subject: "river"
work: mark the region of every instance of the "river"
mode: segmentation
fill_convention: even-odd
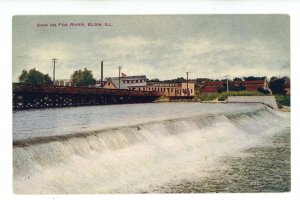
[[[290,142],[290,114],[272,110],[260,104],[206,104],[190,103],[158,103],[80,107],[38,110],[18,111],[13,113],[13,137],[14,141],[13,160],[14,176],[13,180],[14,192],[18,194],[45,194],[138,193],[162,193],[223,192],[278,192],[290,190],[290,154],[289,150]],[[272,171],[269,166],[277,166]],[[277,186],[272,185],[276,179]]]

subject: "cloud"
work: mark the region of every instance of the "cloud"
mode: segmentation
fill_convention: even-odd
[[[186,71],[191,72],[190,78],[204,77],[219,78],[227,74],[232,76],[263,75],[269,76],[278,75],[289,75],[289,32],[288,27],[289,19],[283,16],[263,16],[259,15],[239,16],[200,16],[155,16],[131,17],[117,16],[111,17],[114,25],[114,29],[82,29],[38,30],[26,26],[26,18],[22,19],[21,27],[14,32],[13,57],[13,80],[16,81],[23,68],[28,69],[35,67],[44,73],[52,74],[53,65],[51,59],[58,58],[56,78],[69,78],[74,71],[86,67],[92,70],[95,77],[100,79],[100,62],[104,59],[105,76],[118,76],[118,66],[123,66],[122,71],[129,75],[145,74],[148,78],[170,79],[185,76]],[[32,23],[36,18],[32,17],[27,19]],[[77,21],[85,20],[77,16]],[[28,37],[20,40],[20,35]],[[161,18],[162,24],[157,24]],[[29,38],[31,34],[33,38]]]

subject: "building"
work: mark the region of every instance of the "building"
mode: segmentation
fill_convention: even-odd
[[[266,79],[262,79],[264,80],[258,80],[248,81],[244,81],[243,84],[244,85],[246,89],[244,90],[251,91],[255,91],[259,88],[264,88],[262,89],[266,90],[270,89],[268,87],[268,83]]]
[[[122,72],[122,76],[120,78],[120,89],[125,89],[139,91],[153,91],[162,93],[163,96],[194,96],[195,94],[195,84],[193,81],[189,81],[188,84],[185,82],[180,83],[160,82],[147,82],[147,80],[146,75],[128,76]],[[110,78],[106,78],[106,81],[103,87],[103,88],[110,89],[118,89],[119,81],[119,77],[108,77]]]
[[[229,86],[236,86],[234,87],[242,86],[244,87],[246,91],[255,91],[259,89],[260,88],[270,91],[270,90],[268,87],[268,83],[266,77],[265,79],[259,80],[241,81],[243,80],[235,81],[229,81]],[[202,93],[216,93],[222,88],[226,88],[227,86],[227,81],[212,81],[208,82],[202,87],[201,92]]]
[[[104,82],[103,88],[108,89],[127,89],[126,90],[129,88],[120,80],[120,85],[119,80],[115,79],[106,79],[108,80]],[[119,87],[119,85],[121,86],[120,87],[120,88]]]
[[[228,83],[225,81],[210,81],[212,82],[208,82],[202,87],[201,92],[202,93],[217,93],[219,88],[222,87]]]
[[[69,79],[57,79],[54,81],[54,85],[61,86],[71,86],[71,80]]]
[[[122,73],[122,75],[120,77],[121,82],[123,82],[123,83],[127,88],[132,87],[145,87],[146,85],[147,80],[146,75],[127,76],[126,74]],[[105,79],[108,80],[115,81],[119,81],[119,77],[109,77]]]
[[[191,81],[189,81],[188,84],[186,82],[180,83],[160,82],[146,82],[146,86],[129,86],[129,90],[146,91],[153,91],[162,93],[163,96],[194,96],[195,94],[195,83]]]

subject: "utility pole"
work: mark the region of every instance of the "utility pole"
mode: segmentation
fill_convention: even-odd
[[[229,75],[225,75],[227,76],[223,76],[227,79],[227,92],[229,92],[229,80],[228,79]]]
[[[119,71],[119,88],[117,89],[120,89],[120,75],[122,67],[123,66],[120,66],[118,67]]]
[[[53,57],[52,61],[54,65],[53,70],[53,86],[55,83],[55,65],[58,59],[54,58]]]
[[[101,88],[103,88],[103,61],[101,61]]]
[[[189,92],[188,83],[188,76],[189,72],[186,72],[187,76],[187,96],[189,96]]]

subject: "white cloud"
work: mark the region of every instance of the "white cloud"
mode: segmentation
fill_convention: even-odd
[[[203,26],[198,29],[194,29],[193,21],[187,21],[191,18],[187,16],[180,18],[193,29],[180,30],[181,26],[170,26],[166,23],[160,27],[161,31],[154,31],[148,26],[141,26],[137,30],[138,23],[132,23],[124,18],[113,18],[125,27],[115,27],[115,33],[112,29],[106,32],[96,32],[91,29],[81,29],[77,32],[73,31],[63,30],[56,35],[51,32],[47,33],[35,34],[35,42],[25,44],[21,43],[14,44],[13,60],[13,77],[15,81],[22,69],[35,67],[44,73],[52,74],[53,65],[50,60],[54,57],[58,59],[56,78],[69,78],[73,71],[86,67],[92,70],[96,78],[100,78],[100,61],[104,59],[105,76],[116,76],[118,72],[118,66],[123,66],[122,71],[130,75],[144,74],[151,78],[170,79],[185,76],[186,71],[192,72],[190,78],[203,77],[222,77],[225,73],[233,76],[258,75],[272,75],[283,74],[288,75],[289,68],[283,68],[289,61],[288,36],[273,36],[274,30],[262,30],[264,26],[259,26],[255,23],[256,28],[252,30],[247,24],[242,25],[248,29],[237,29],[245,32],[232,32],[229,19],[225,28],[208,26],[209,31]],[[201,21],[201,16],[191,19]],[[284,38],[284,41],[279,41],[278,38]],[[149,24],[153,23],[149,16]],[[249,16],[246,20],[253,20]],[[172,21],[170,16],[168,23]],[[217,19],[213,16],[212,21]],[[207,16],[205,20],[211,19]],[[234,28],[238,25],[234,23]],[[25,25],[24,30],[28,29]],[[47,34],[52,38],[50,40]]]

